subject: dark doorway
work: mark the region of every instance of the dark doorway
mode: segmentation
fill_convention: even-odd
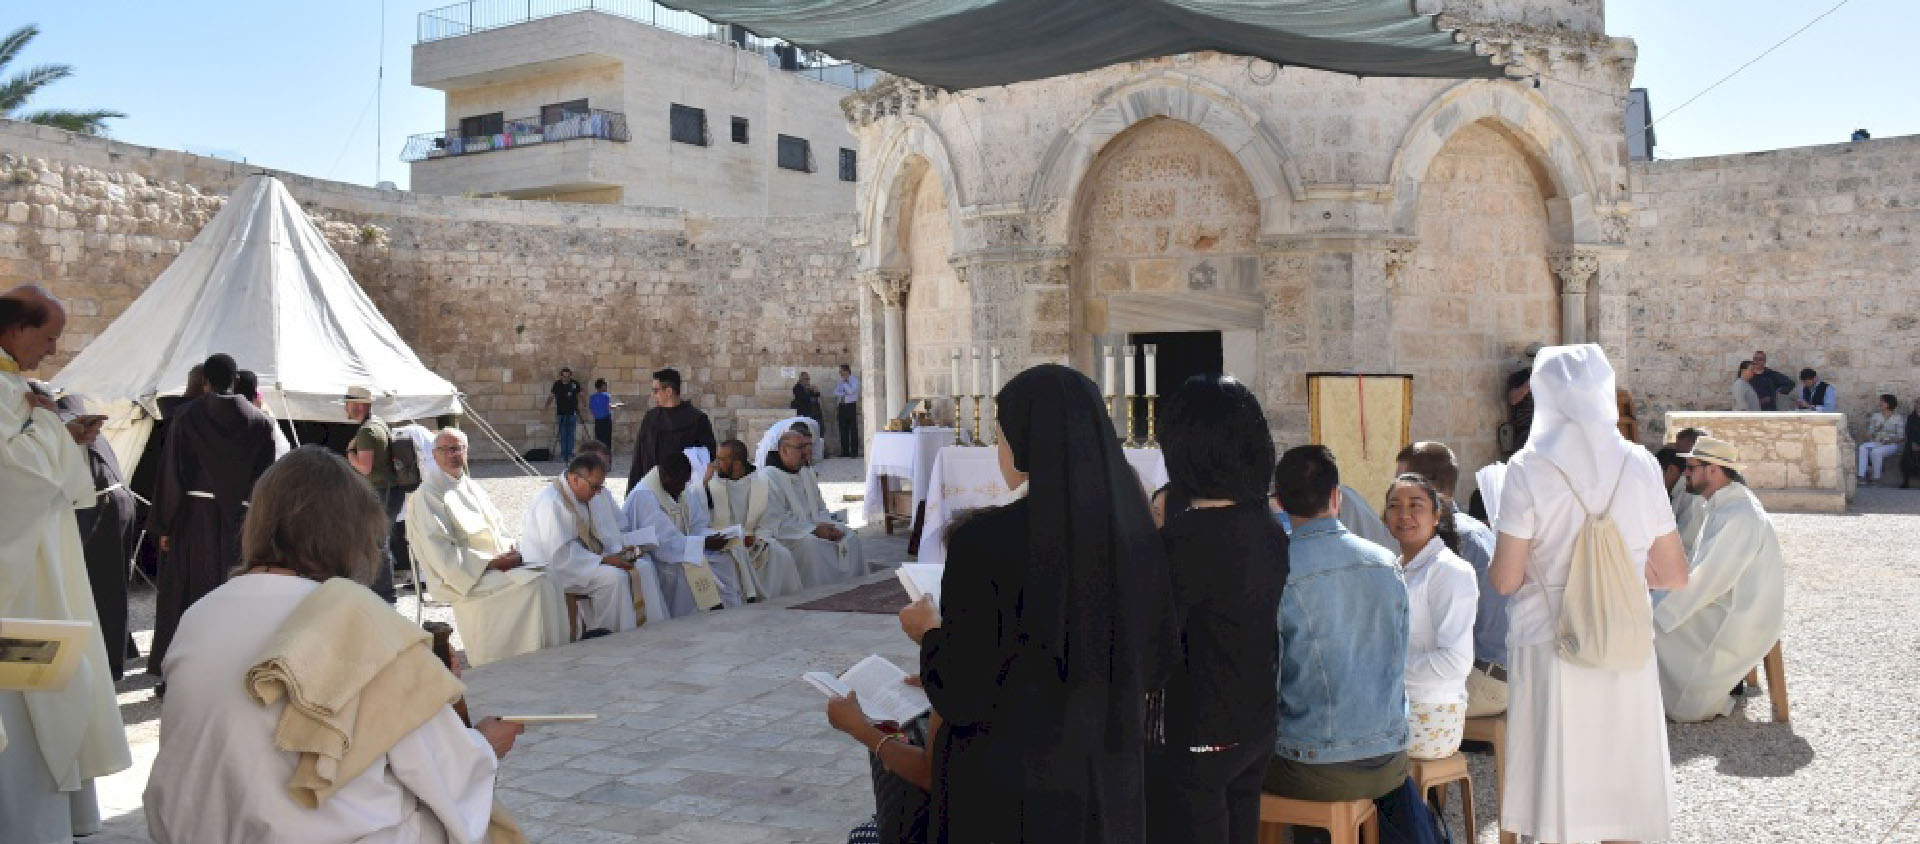
[[[1223,372],[1222,334],[1217,331],[1138,333],[1129,335],[1127,342],[1137,349],[1135,380],[1137,392],[1146,394],[1145,345],[1156,345],[1155,368],[1156,389],[1160,397],[1156,401],[1156,415],[1165,408],[1167,398],[1193,375],[1216,374]],[[1135,406],[1135,439],[1143,440],[1147,437],[1146,403],[1141,399]],[[1121,427],[1125,426],[1125,420],[1119,420]]]

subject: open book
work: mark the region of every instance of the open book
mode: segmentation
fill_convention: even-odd
[[[939,604],[941,585],[944,574],[944,564],[903,563],[896,570],[896,574],[911,600],[917,601],[923,596],[929,597],[937,608]]]
[[[904,723],[930,710],[930,703],[923,689],[905,684],[907,673],[883,657],[872,655],[862,660],[838,677],[822,671],[807,672],[800,677],[824,694],[843,697],[851,692],[856,694],[862,710],[872,721]]]

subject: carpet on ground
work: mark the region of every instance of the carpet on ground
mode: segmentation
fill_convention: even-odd
[[[904,588],[896,578],[888,579],[859,586],[805,603],[794,605],[791,609],[802,610],[865,613],[870,614],[894,615],[910,602]]]

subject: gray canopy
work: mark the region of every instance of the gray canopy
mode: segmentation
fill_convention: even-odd
[[[1437,24],[1438,0],[663,0],[668,5],[893,73],[925,84],[955,90],[1017,82],[1088,70],[1116,63],[1209,49],[1261,58],[1270,62],[1368,76],[1479,78],[1503,76],[1503,69]]]

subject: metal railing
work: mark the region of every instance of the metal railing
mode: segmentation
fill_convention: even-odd
[[[842,62],[816,51],[793,48],[778,39],[764,38],[726,24],[715,23],[693,13],[667,8],[652,0],[470,0],[420,13],[417,18],[417,43],[428,43],[578,11],[599,11],[686,36],[733,45],[763,55],[769,66],[839,86],[863,91],[877,80],[877,72],[859,64]],[[782,47],[792,51],[787,62],[781,60]]]
[[[402,161],[413,162],[578,139],[599,139],[625,142],[631,140],[626,118],[623,113],[601,110],[569,114],[551,122],[544,122],[538,117],[503,120],[500,133],[466,135],[457,130],[413,135],[408,138],[400,157]]]

